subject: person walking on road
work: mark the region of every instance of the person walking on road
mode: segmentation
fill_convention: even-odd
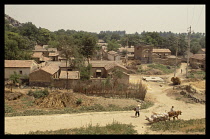
[[[174,106],[172,106],[170,111],[173,112],[174,110]]]
[[[140,105],[136,105],[138,106],[135,108],[135,114],[136,118],[138,114],[138,118],[140,115]]]

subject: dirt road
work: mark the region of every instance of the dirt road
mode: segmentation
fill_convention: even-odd
[[[134,125],[139,134],[157,134],[157,132],[152,132],[154,131],[147,130],[148,125],[148,121],[145,120],[145,115],[150,116],[154,112],[161,112],[170,111],[171,106],[175,106],[175,110],[181,110],[183,114],[179,116],[180,119],[184,119],[186,120],[190,119],[205,118],[205,105],[201,104],[193,104],[187,103],[173,99],[167,96],[165,90],[171,87],[166,84],[162,84],[161,88],[160,83],[154,82],[147,82],[148,92],[146,97],[152,97],[155,101],[155,105],[147,109],[141,110],[141,115],[137,118],[134,117],[134,111],[125,111],[103,112],[95,112],[75,114],[68,114],[52,115],[30,116],[5,117],[5,133],[20,134],[28,133],[30,131],[35,131],[39,130],[42,131],[49,130],[53,130],[86,126],[90,124],[95,125],[100,124],[98,125],[103,126],[114,121],[117,121],[121,123],[130,124]],[[135,79],[139,79],[137,75],[137,77],[133,77],[131,81],[135,82]],[[169,134],[165,132],[161,134]]]

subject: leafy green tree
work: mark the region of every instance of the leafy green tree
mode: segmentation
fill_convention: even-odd
[[[94,53],[96,49],[96,44],[97,42],[96,37],[90,34],[87,33],[83,35],[82,38],[82,43],[80,47],[80,51],[83,56],[87,59],[87,60],[89,64],[89,58],[91,58],[91,57]]]
[[[196,54],[201,48],[201,46],[198,40],[199,39],[192,39],[190,44],[191,46],[189,47],[191,47],[190,51],[194,54]]]
[[[38,29],[38,33],[39,35],[37,37],[37,42],[39,45],[43,45],[48,44],[48,43],[50,40],[50,31],[44,28],[40,28]]]
[[[143,42],[156,46],[162,45],[163,41],[163,39],[159,34],[158,32],[147,32],[141,35],[143,36],[141,38]]]
[[[187,50],[187,45],[188,45],[185,39],[185,35],[184,34],[181,34],[179,35],[178,46],[179,44],[178,49],[178,55],[183,55]]]
[[[113,87],[115,87],[117,84],[118,80],[122,78],[123,77],[123,73],[122,70],[118,69],[114,69],[112,72],[113,83]]]
[[[108,41],[107,50],[110,51],[117,51],[120,46],[116,40],[110,40],[112,41]]]
[[[112,39],[119,40],[120,40],[120,35],[116,33],[113,33],[111,36],[111,41]]]
[[[90,64],[89,63],[87,67],[83,66],[80,67],[80,79],[83,80],[89,80],[91,75],[91,71],[92,65]]]
[[[204,47],[205,49],[205,38],[207,37],[203,36],[199,39],[199,43],[203,49]]]
[[[37,27],[33,24],[31,23],[33,22],[28,22],[23,24],[21,24],[23,25],[19,27],[20,35],[27,36],[30,40],[37,41],[37,37],[39,36],[39,31]]]
[[[12,89],[13,85],[14,85],[21,82],[20,78],[21,76],[21,75],[16,73],[15,71],[13,75],[12,73],[9,78],[9,79],[12,83],[11,84],[11,91],[12,93]]]
[[[32,48],[33,42],[32,42],[27,38],[22,36],[17,33],[6,31],[5,32],[5,59],[10,60],[26,60],[31,59],[31,54],[33,53],[29,52]]]

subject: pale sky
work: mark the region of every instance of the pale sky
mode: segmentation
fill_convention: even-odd
[[[133,33],[137,32],[140,33],[143,31],[170,31],[176,33],[187,33],[187,29],[191,24],[192,31],[205,33],[205,17],[206,9],[205,5],[182,5],[177,5],[5,5],[5,13],[15,19],[22,23],[31,22],[38,27],[46,28],[51,31],[56,31],[60,29],[68,30],[74,30],[79,31],[81,30],[91,32],[97,32],[110,30],[111,31],[121,31],[125,30],[127,34],[128,33]]]

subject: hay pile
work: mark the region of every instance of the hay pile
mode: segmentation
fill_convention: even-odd
[[[48,96],[40,98],[35,100],[35,105],[36,103],[39,107],[48,108],[59,108],[70,107],[87,106],[91,105],[93,103],[93,99],[86,96],[82,94],[79,94],[67,92],[61,93],[63,92],[57,92],[55,93],[50,93]],[[76,103],[79,101],[81,101],[81,104]]]

